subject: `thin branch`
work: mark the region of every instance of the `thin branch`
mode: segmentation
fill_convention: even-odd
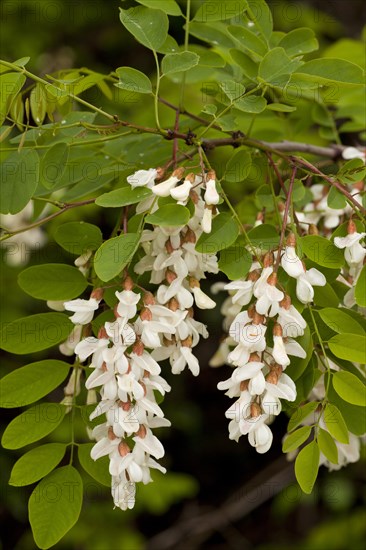
[[[5,229],[5,233],[0,237],[0,241],[4,241],[18,234],[22,233],[40,226],[57,217],[67,211],[74,208],[92,204],[97,200],[94,198],[74,203],[63,203],[62,206],[57,205],[60,209],[59,211],[55,212],[44,218],[27,226],[11,232]]]
[[[321,177],[330,184],[338,189],[347,199],[349,201],[366,217],[366,209],[357,201],[354,198],[345,187],[334,179],[328,176],[322,172],[317,168],[309,162],[301,158],[295,157],[289,157],[292,162],[304,167],[311,172]]]
[[[184,517],[174,525],[150,539],[147,548],[149,550],[167,550],[173,548],[194,548],[193,541],[199,539],[200,544],[215,532],[247,516],[265,502],[279,493],[291,483],[294,479],[293,464],[288,464],[284,456],[273,462],[258,475],[242,487],[219,507],[199,513],[194,509],[189,516]]]
[[[336,145],[329,147],[322,147],[306,143],[287,141],[287,140],[280,142],[269,142],[257,140],[241,135],[228,138],[207,139],[202,141],[202,147],[206,150],[221,146],[236,146],[245,145],[252,146],[267,152],[276,154],[284,159],[285,155],[282,153],[291,152],[302,152],[335,159],[340,156],[345,147]]]
[[[273,269],[274,273],[277,273],[279,266],[281,258],[281,252],[283,248],[284,242],[285,234],[290,206],[292,198],[292,192],[297,170],[297,166],[293,166],[292,172],[287,195],[283,219],[281,231],[279,246],[275,264]]]

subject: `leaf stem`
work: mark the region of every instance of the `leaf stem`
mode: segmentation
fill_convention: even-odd
[[[186,0],[187,1],[186,16],[185,14],[186,23],[185,32],[184,47],[184,51],[187,51],[189,46],[189,38],[190,22],[191,4],[191,0]],[[184,110],[184,98],[186,78],[186,72],[184,72],[182,76],[181,88],[180,93],[179,110],[182,111]]]
[[[280,239],[278,251],[275,264],[273,270],[276,274],[277,273],[281,259],[281,252],[284,246],[284,242],[286,229],[290,206],[292,199],[292,192],[297,170],[297,166],[293,166],[286,202],[282,224]]]

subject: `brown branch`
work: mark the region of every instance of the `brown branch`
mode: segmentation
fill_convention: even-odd
[[[290,159],[292,162],[304,167],[311,172],[321,177],[331,185],[337,188],[365,217],[366,213],[366,209],[361,206],[343,185],[325,174],[309,162],[303,159],[297,157],[291,156]]]
[[[335,159],[341,155],[342,151],[345,147],[336,145],[332,145],[331,147],[322,147],[310,144],[289,141],[277,142],[265,142],[242,136],[227,138],[208,139],[202,141],[202,147],[206,150],[213,149],[220,146],[233,146],[248,145],[279,156],[285,158],[284,152],[302,152]]]
[[[276,462],[272,462],[267,468],[242,487],[219,507],[197,513],[197,509],[186,510],[185,516],[177,523],[171,527],[151,538],[147,546],[147,550],[167,550],[173,548],[188,548],[192,549],[201,547],[195,544],[198,540],[200,545],[216,531],[220,531],[227,526],[245,517],[265,502],[279,493],[294,480],[293,464],[288,464],[285,457],[281,457]],[[186,512],[190,512],[189,518]]]
[[[89,199],[82,201],[74,203],[62,203],[62,206],[59,206],[60,210],[42,219],[27,226],[14,231],[7,231],[4,227],[5,231],[5,234],[1,236],[0,241],[4,241],[13,236],[40,226],[57,217],[70,209],[87,205],[94,203],[96,199],[94,197],[93,199]]]

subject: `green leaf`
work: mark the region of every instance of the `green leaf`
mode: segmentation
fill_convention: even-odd
[[[248,29],[242,26],[229,26],[228,29],[229,33],[238,41],[244,50],[248,52],[254,56],[255,60],[261,59],[265,55],[268,50],[268,47],[262,38],[261,38],[252,32]]]
[[[250,17],[253,22],[255,27],[264,38],[265,40],[269,39],[272,33],[273,27],[273,22],[272,13],[266,1],[264,0],[248,0],[248,5],[251,10]]]
[[[342,209],[346,207],[347,206],[347,202],[345,196],[341,193],[340,193],[336,187],[331,187],[331,188],[327,197],[327,203],[330,208],[337,209]]]
[[[343,417],[350,432],[360,436],[366,433],[366,408],[360,406],[352,405],[343,400],[335,391],[332,384],[328,388],[328,399],[337,406]]]
[[[335,291],[333,287],[334,283],[332,285],[327,282],[325,286],[314,286],[314,304],[321,307],[331,306],[335,308],[339,305],[340,299]]]
[[[173,204],[167,204],[162,206],[152,214],[148,214],[145,219],[145,222],[160,226],[181,226],[186,225],[190,218],[190,214],[189,209],[181,205]]]
[[[257,190],[255,196],[260,208],[264,208],[262,207],[268,208],[273,211],[273,197],[272,195],[270,186],[267,184],[262,184]]]
[[[366,388],[359,378],[353,374],[345,371],[334,372],[332,380],[333,386],[335,390],[341,398],[350,403],[355,405],[362,406],[366,407]]]
[[[202,233],[196,244],[196,251],[207,254],[213,254],[218,251],[229,247],[236,239],[239,233],[239,227],[237,221],[228,213],[224,212],[215,217],[212,222],[212,229],[210,234]]]
[[[263,250],[268,250],[274,248],[278,245],[279,241],[279,235],[276,229],[273,225],[267,224],[262,224],[255,227],[248,232],[248,236],[252,245]]]
[[[121,67],[116,69],[115,73],[116,72],[119,78],[119,82],[115,86],[132,92],[146,94],[152,94],[152,85],[150,79],[142,72],[130,67]]]
[[[8,73],[0,75],[0,87],[1,91],[0,98],[0,126],[2,125],[8,113],[16,95],[17,95],[23,86],[26,80],[25,76],[17,72],[8,72]]]
[[[94,262],[94,266],[96,274],[102,281],[106,282],[119,275],[133,257],[139,243],[140,235],[133,233],[123,234],[117,237],[110,239],[102,244],[95,254]]]
[[[278,103],[272,103],[267,105],[267,110],[269,110],[277,112],[292,112],[296,110],[296,107],[284,104]]]
[[[19,368],[5,376],[0,381],[0,406],[4,408],[10,408],[21,407],[32,403],[42,398],[60,385],[64,381],[68,374],[71,365],[62,361],[49,359],[43,361],[35,362],[23,367]]]
[[[30,267],[20,273],[18,277],[18,284],[25,292],[35,298],[46,300],[54,300],[59,301],[72,299],[80,295],[89,284],[81,272],[75,267],[63,264],[44,264]]]
[[[59,142],[52,146],[41,159],[40,168],[40,182],[46,189],[50,189],[57,185],[57,184],[61,179],[65,171],[69,155],[69,147],[67,143]]]
[[[30,109],[32,116],[34,120],[37,125],[41,126],[47,113],[47,97],[45,89],[43,84],[37,83],[35,87],[31,91],[29,98]]]
[[[324,59],[314,59],[305,63],[297,70],[296,75],[307,80],[314,80],[318,84],[322,84],[337,83],[341,85],[345,85],[364,84],[364,77],[362,69],[357,65],[346,60],[326,58]]]
[[[230,102],[234,102],[242,96],[245,92],[245,87],[239,82],[238,82],[231,80],[224,80],[226,81],[219,83],[220,87],[224,93],[228,98]]]
[[[56,443],[50,443],[35,448],[26,453],[15,463],[11,473],[9,484],[15,486],[25,486],[37,482],[52,471],[60,462],[64,456],[67,447],[66,444]]]
[[[208,42],[215,46],[219,46],[223,48],[233,48],[235,45],[234,40],[230,38],[230,36],[227,31],[227,27],[224,23],[211,21],[207,23],[199,23],[192,20],[189,27],[189,31],[191,35],[205,42]]]
[[[54,236],[56,242],[64,249],[73,254],[80,255],[99,248],[103,241],[102,233],[98,227],[92,224],[80,221],[82,222],[70,222],[60,225],[57,229]]]
[[[209,21],[217,21],[231,19],[238,15],[243,14],[247,7],[247,3],[246,0],[207,0],[198,9],[194,17],[194,21],[202,23]]]
[[[320,453],[318,445],[316,441],[312,441],[301,450],[298,455],[295,462],[295,472],[296,478],[303,492],[307,494],[311,493],[318,474]]]
[[[74,325],[65,314],[52,312],[53,313],[44,313],[28,316],[4,325],[3,329],[0,336],[0,348],[15,354],[27,354],[32,353],[49,348],[65,340],[72,330]]]
[[[339,171],[336,176],[337,180],[343,183],[350,184],[354,183],[358,181],[363,180],[366,174],[366,168],[365,164],[363,160],[359,158],[355,158],[350,160],[345,163]]]
[[[358,277],[355,289],[355,300],[358,306],[362,307],[366,307],[366,266],[364,266],[359,276]]]
[[[318,49],[318,42],[312,29],[303,27],[292,30],[288,33],[282,38],[278,44],[278,46],[282,47],[286,52],[286,54],[290,57],[306,54]]]
[[[234,245],[224,249],[220,254],[219,265],[220,271],[226,274],[229,279],[233,280],[245,277],[249,271],[252,264],[252,257],[243,244],[237,241]]]
[[[178,16],[183,15],[180,7],[175,0],[135,0],[140,4],[152,9],[158,9],[164,12],[169,15]]]
[[[69,465],[57,469],[51,473],[39,483],[32,493],[29,502],[29,518],[35,542],[40,549],[45,550],[55,545],[75,524],[79,517],[81,511],[83,495],[83,486],[81,476],[73,466]]]
[[[335,464],[338,464],[338,450],[333,438],[325,429],[319,428],[317,439],[320,450],[325,456],[329,461]]]
[[[258,114],[264,111],[267,105],[267,100],[263,97],[255,95],[251,95],[249,96],[240,98],[235,101],[234,107],[239,110],[247,113]]]
[[[230,54],[233,60],[241,69],[244,75],[251,80],[255,82],[258,72],[258,65],[247,55],[241,51],[237,49],[231,49]]]
[[[364,330],[362,326],[354,319],[343,310],[338,309],[334,308],[325,308],[318,311],[319,314],[323,321],[334,331],[338,333],[351,332],[357,334],[364,335]]]
[[[95,461],[91,458],[90,453],[95,443],[86,443],[79,445],[78,450],[78,458],[81,465],[84,469],[90,476],[101,484],[110,488],[111,484],[111,476],[109,472],[109,460],[108,456],[101,457]]]
[[[358,334],[356,335],[349,333],[344,333],[333,336],[328,343],[330,349],[335,356],[353,362],[365,364],[366,362],[366,337]]]
[[[304,420],[312,413],[316,410],[319,404],[318,402],[310,402],[295,410],[290,419],[288,426],[288,431],[291,431],[301,424],[303,420]]]
[[[250,151],[245,148],[240,148],[236,150],[227,163],[224,176],[225,181],[230,182],[237,183],[241,182],[247,178],[252,164],[252,160]]]
[[[260,62],[258,74],[258,78],[267,83],[280,86],[284,86],[289,79],[289,75],[297,69],[300,63],[298,59],[292,60],[290,59],[283,48],[278,47],[269,51]]]
[[[310,435],[311,431],[311,427],[307,426],[303,426],[290,434],[286,436],[282,446],[282,452],[286,453],[290,452],[296,449],[306,441]]]
[[[0,212],[4,214],[15,214],[21,211],[27,205],[33,194],[37,186],[39,178],[39,158],[35,150],[28,149],[23,149],[19,152],[15,152],[11,154],[1,163],[0,174]]]
[[[164,75],[185,71],[195,66],[199,63],[199,57],[196,53],[188,51],[178,53],[170,53],[164,56],[162,60],[162,71]]]
[[[332,268],[342,267],[344,264],[344,252],[327,239],[317,235],[309,235],[299,239],[299,245],[303,253],[310,259],[322,266]]]
[[[134,188],[130,187],[124,187],[101,195],[96,199],[96,204],[99,206],[113,208],[120,207],[128,205],[135,204],[153,195],[150,189],[143,187],[138,187]]]
[[[45,437],[57,428],[64,418],[66,411],[66,407],[58,403],[40,403],[30,408],[12,420],[5,430],[1,441],[4,448],[14,450],[35,442]]]
[[[348,444],[349,442],[349,435],[347,426],[339,409],[332,403],[328,403],[325,408],[324,415],[324,420],[327,428],[330,434],[341,443]]]
[[[136,40],[151,50],[157,50],[163,45],[167,38],[169,23],[166,13],[160,10],[152,10],[146,7],[138,6],[126,10],[120,9],[120,19],[125,28],[131,33]]]

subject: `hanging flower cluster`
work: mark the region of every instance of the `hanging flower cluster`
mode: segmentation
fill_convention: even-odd
[[[73,312],[71,319],[75,325],[73,343],[65,342],[60,349],[68,354],[75,352],[81,364],[90,359],[89,367],[94,370],[85,383],[89,393],[99,387],[101,398],[90,418],[105,416],[105,421],[93,428],[92,437],[97,441],[90,454],[94,460],[108,454],[114,505],[124,510],[135,505],[135,482],[147,483],[151,482],[150,469],[166,470],[156,461],[164,457],[164,448],[152,430],[170,425],[156,399],[156,392],[164,396],[171,388],[162,376],[159,362],[168,359],[173,373],[178,374],[188,367],[194,376],[199,375],[199,363],[193,352],[201,336],[207,338],[206,326],[194,319],[194,305],[201,309],[212,309],[217,304],[200,289],[200,280],[205,278],[205,273],[218,273],[217,257],[213,254],[202,254],[196,251],[195,244],[202,233],[211,231],[212,216],[217,214],[215,206],[219,201],[214,171],[198,176],[191,173],[183,179],[183,169],[177,168],[169,178],[159,183],[154,182],[163,175],[159,169],[140,170],[126,179],[132,187],[146,186],[152,190],[153,196],[137,205],[137,210],[143,212],[149,209],[152,213],[157,209],[156,198],[170,196],[180,204],[192,203],[195,212],[186,226],[156,226],[143,231],[141,239],[144,256],[133,266],[136,276],[151,272],[150,282],[157,289],[154,293],[143,289],[128,274],[123,276],[122,289],[114,292],[118,301],[114,309],[115,321],[104,323],[96,336],[89,336],[80,340],[82,329],[91,322],[103,299],[103,289],[95,289],[88,300],[76,299],[62,304],[66,310]],[[72,395],[76,376],[74,371],[65,390],[65,399]]]
[[[290,296],[281,290],[274,264],[274,255],[268,252],[263,259],[263,265],[255,261],[246,279],[231,282],[224,287],[231,295],[223,306],[230,320],[229,335],[219,352],[210,362],[214,366],[227,362],[236,368],[229,379],[218,384],[218,389],[226,390],[226,395],[238,398],[225,414],[231,420],[229,424],[229,437],[237,441],[241,435],[248,435],[249,442],[260,454],[268,451],[272,443],[273,435],[267,424],[281,412],[281,398],[293,402],[296,398],[296,388],[294,382],[284,371],[291,361],[289,356],[306,357],[306,352],[294,338],[303,335],[307,323],[291,302]],[[289,245],[282,255],[282,263],[288,253],[291,263],[297,264],[297,270],[292,273],[298,280],[300,298],[305,303],[312,299],[312,284],[325,284],[317,270],[306,272],[305,268]],[[221,361],[222,351],[229,351],[227,358]],[[288,243],[292,246],[294,237],[290,235]],[[230,351],[232,343],[236,347]]]

